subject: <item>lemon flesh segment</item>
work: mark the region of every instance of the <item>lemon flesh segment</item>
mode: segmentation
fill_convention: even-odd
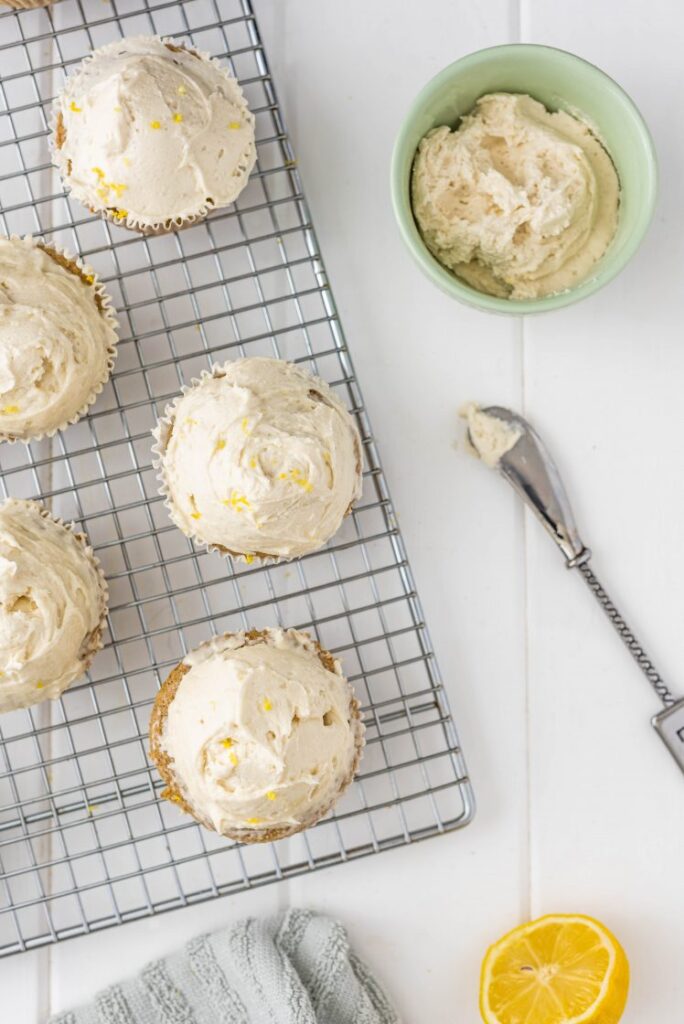
[[[624,951],[607,928],[593,919],[577,915],[550,915],[515,929],[490,948],[483,962],[480,999],[481,1013],[486,1024],[617,1024],[625,1007],[629,981],[629,967]]]

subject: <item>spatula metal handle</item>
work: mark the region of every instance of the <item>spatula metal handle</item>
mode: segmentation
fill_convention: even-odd
[[[608,617],[629,651],[639,666],[665,707],[671,707],[677,702],[674,697],[645,651],[598,579],[587,561],[581,561],[576,567]]]
[[[684,773],[684,700],[675,698],[641,645],[588,564],[592,553],[582,542],[563,483],[554,462],[539,436],[525,419],[505,408],[493,406],[483,410],[489,415],[518,431],[519,438],[501,457],[498,464],[499,470],[541,522],[563,554],[568,568],[578,570],[662,703],[664,709],[652,718],[653,726],[680,768]]]
[[[684,700],[677,700],[673,695],[652,662],[601,584],[586,560],[579,559],[574,566],[570,560],[568,566],[577,569],[598,601],[634,659],[639,666],[664,706],[664,710],[653,717],[651,721],[654,728],[680,768],[684,773]]]
[[[511,418],[521,431],[521,436],[512,448],[505,453],[499,464],[499,470],[541,522],[563,554],[569,567],[579,571],[635,660],[666,708],[672,707],[676,701],[648,656],[588,564],[592,553],[584,544],[577,528],[569,499],[555,463],[540,437],[528,422],[500,407],[490,407],[485,412],[510,422]]]

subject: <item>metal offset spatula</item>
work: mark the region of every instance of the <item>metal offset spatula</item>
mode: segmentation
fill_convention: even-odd
[[[525,419],[504,407],[492,406],[479,410],[480,414],[499,423],[508,436],[510,447],[490,464],[503,475],[532,510],[563,553],[568,568],[577,570],[584,579],[661,701],[664,709],[652,718],[652,725],[679,766],[684,772],[684,699],[678,699],[672,694],[648,656],[604,589],[589,565],[592,553],[580,538],[568,498],[556,466],[539,436]],[[477,454],[478,446],[469,429],[469,439]]]

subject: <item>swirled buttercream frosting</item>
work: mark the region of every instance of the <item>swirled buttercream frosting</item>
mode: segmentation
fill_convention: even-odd
[[[166,411],[155,432],[162,485],[172,519],[183,532],[205,545],[248,558],[293,558],[318,549],[333,536],[360,492],[362,455],[359,435],[352,417],[327,384],[295,366],[277,359],[254,357],[224,364],[194,383]]]
[[[221,64],[207,56],[157,36],[122,39],[94,51],[68,80],[56,102],[53,140],[54,156],[65,185],[89,209],[138,229],[168,229],[203,217],[210,209],[227,206],[235,200],[245,185],[256,158],[254,120],[237,81]]]
[[[100,645],[107,595],[106,585],[98,564],[84,537],[52,518],[41,505],[33,501],[7,499],[0,507],[0,712],[28,706],[59,695],[85,672]]]
[[[479,98],[473,111],[462,119],[455,131],[444,125],[429,131],[419,144],[412,172],[412,203],[416,220],[426,245],[439,262],[479,291],[516,300],[542,297],[567,290],[588,277],[611,243],[618,224],[620,185],[611,157],[587,122],[562,110],[552,112],[528,95],[493,93]]]
[[[351,688],[343,676],[339,663],[303,632],[277,629],[227,635],[210,640],[188,655],[159,692],[152,719],[152,754],[171,786],[170,794],[199,820],[225,836],[252,834],[271,839],[274,831],[289,834],[309,826],[325,814],[351,780],[360,755],[363,729]]]
[[[91,271],[65,255],[30,238],[0,238],[0,438],[25,441],[53,434],[76,420],[94,400],[108,378],[116,352],[116,321],[106,295]]]

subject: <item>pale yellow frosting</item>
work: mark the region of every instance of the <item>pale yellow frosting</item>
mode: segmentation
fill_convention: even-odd
[[[208,642],[186,657],[184,664],[189,665],[170,704],[164,726],[161,745],[174,764],[170,765],[178,788],[195,815],[221,833],[242,829],[261,829],[311,823],[326,810],[349,779],[362,735],[361,722],[352,715],[351,692],[337,661],[332,672],[324,667],[309,636],[294,630],[268,629],[266,639],[250,640],[243,634],[229,634]]]
[[[89,284],[78,273],[62,266],[32,238],[0,238],[0,436],[25,440],[52,434],[81,415],[100,391],[110,372],[116,345],[115,319],[92,278]]]
[[[45,514],[41,505],[32,501],[8,499],[0,506],[0,711],[8,711],[59,696],[69,685],[83,674],[93,654],[101,644],[98,632],[106,605],[106,587],[93,555],[72,531]]]
[[[292,558],[320,548],[336,531],[361,489],[361,444],[354,421],[328,385],[293,365],[273,358],[248,358],[219,366],[179,397],[155,431],[163,484],[172,518],[182,531],[209,546],[217,546],[235,554]]]
[[[522,428],[516,424],[506,422],[483,409],[475,403],[469,402],[459,410],[459,415],[467,421],[468,437],[473,453],[490,468],[496,468],[505,454],[513,448],[523,434]]]
[[[155,36],[123,39],[96,50],[68,80],[55,105],[56,114],[61,116],[62,128],[55,133],[55,159],[64,181],[78,199],[95,212],[105,211],[136,227],[154,227],[204,216],[207,210],[232,204],[244,187],[256,158],[254,120],[237,81],[217,62]]]
[[[431,253],[445,266],[480,291],[514,299],[534,298],[567,290],[586,278],[609,246],[618,225],[619,183],[613,161],[587,123],[563,111],[549,112],[537,101],[525,95],[499,93],[483,96],[454,132],[444,125],[429,132],[419,144],[412,176],[412,204],[418,226]]]

